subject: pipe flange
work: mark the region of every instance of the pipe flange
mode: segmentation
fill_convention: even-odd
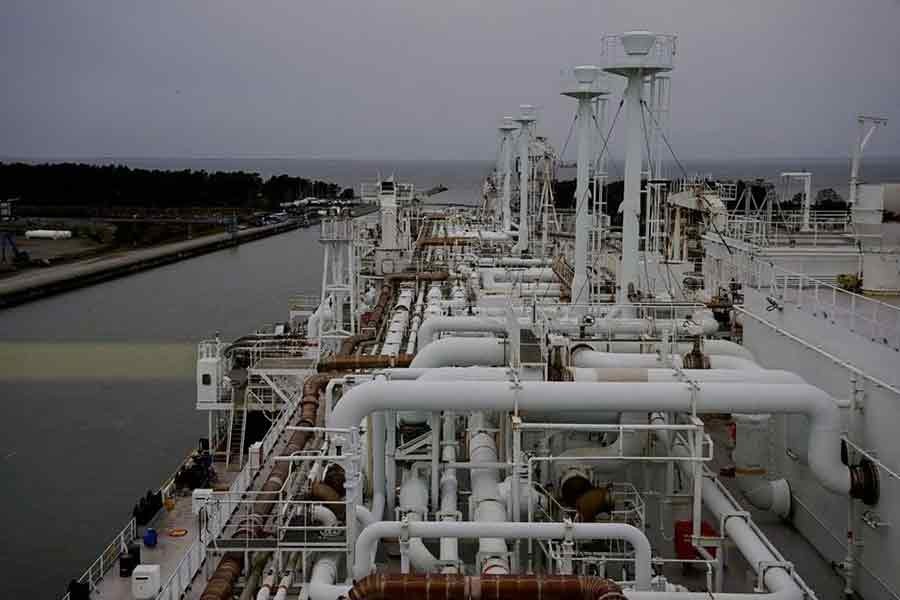
[[[880,484],[878,472],[878,468],[873,461],[865,457],[860,460],[858,464],[850,467],[851,483],[850,495],[860,500],[867,505],[871,506],[878,503],[880,495]]]

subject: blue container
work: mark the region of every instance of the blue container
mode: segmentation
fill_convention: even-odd
[[[143,542],[146,547],[151,548],[156,547],[158,540],[158,534],[156,530],[152,528],[147,528],[143,536]]]

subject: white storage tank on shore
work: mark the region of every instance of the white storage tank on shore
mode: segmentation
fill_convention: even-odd
[[[72,232],[68,230],[28,230],[25,235],[27,239],[51,239],[55,240],[60,239],[70,239],[72,236]]]

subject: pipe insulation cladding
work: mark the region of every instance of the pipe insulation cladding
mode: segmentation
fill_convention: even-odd
[[[383,521],[367,527],[360,533],[356,543],[356,562],[353,568],[354,579],[361,579],[368,576],[373,566],[371,559],[381,539],[405,536],[428,539],[445,537],[472,538],[525,539],[564,539],[569,535],[576,540],[620,540],[630,543],[635,553],[635,585],[637,590],[651,590],[651,546],[645,534],[632,525],[616,523],[536,523],[514,522],[459,522]]]
[[[777,383],[750,383],[742,385],[717,382],[700,383],[696,390],[688,383],[574,382],[522,382],[516,385],[507,382],[471,381],[438,382],[396,381],[364,383],[348,392],[330,415],[329,427],[348,428],[356,426],[368,414],[381,410],[474,411],[481,410],[579,412],[591,411],[608,412],[635,411],[689,412],[695,401],[698,412],[724,412],[788,414],[804,414],[810,423],[808,445],[809,467],[823,487],[838,494],[850,494],[855,497],[873,499],[871,477],[857,466],[849,467],[842,463],[840,450],[842,426],[840,410],[834,399],[818,388],[805,384]]]

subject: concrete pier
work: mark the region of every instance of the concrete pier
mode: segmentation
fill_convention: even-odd
[[[8,307],[51,295],[90,285],[159,266],[296,229],[300,227],[299,221],[287,221],[282,223],[240,230],[235,233],[221,233],[190,240],[130,251],[120,254],[41,269],[31,269],[23,273],[0,280],[0,308]]]

